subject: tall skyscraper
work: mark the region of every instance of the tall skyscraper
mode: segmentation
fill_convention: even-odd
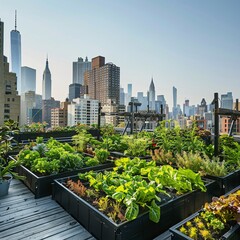
[[[232,109],[233,109],[233,99],[232,92],[227,92],[227,94],[222,94],[221,97],[221,105],[220,103],[221,108]]]
[[[176,108],[177,106],[177,88],[173,86],[173,107]]]
[[[2,23],[0,18],[0,125],[2,125],[3,124],[5,120],[12,119],[19,122],[20,108],[20,96],[17,95],[16,81],[17,81],[15,73],[9,72],[9,64],[6,57],[3,55],[4,51],[4,23]]]
[[[32,68],[25,66],[21,68],[21,77],[22,83],[21,92],[24,93],[29,91],[33,91],[36,92],[36,70]]]
[[[125,101],[126,111],[127,111],[131,108],[128,107],[129,105],[130,100],[131,102],[132,94],[132,84],[129,83],[127,86],[127,92],[125,94]]]
[[[91,70],[91,62],[89,62],[87,57],[86,56],[85,61],[84,63],[83,58],[79,57],[77,62],[73,62],[73,83],[77,83],[83,85],[84,81],[84,74],[87,70]]]
[[[42,89],[42,98],[43,100],[47,100],[51,99],[51,75],[48,64],[48,59],[47,57],[45,69],[43,74]]]
[[[152,78],[149,89],[149,110],[155,111],[155,88],[153,80],[153,78]]]
[[[84,84],[86,87],[86,91],[89,96],[91,99],[95,99],[100,101],[103,106],[103,104],[107,104],[109,103],[109,99],[114,103],[119,105],[120,101],[120,68],[113,64],[114,63],[109,63],[105,64],[105,58],[101,56],[99,56],[92,59],[92,70],[86,72],[84,79]]]
[[[15,29],[11,31],[10,37],[11,41],[11,71],[15,73],[16,73],[17,79],[17,90],[20,95],[21,93],[21,54],[21,35],[19,31],[17,29],[17,13],[15,10]]]
[[[125,105],[125,97],[124,88],[120,88],[120,105]]]
[[[132,95],[132,84],[129,84],[127,85],[128,91],[127,91],[129,99],[131,99]]]
[[[177,88],[173,86],[173,111],[172,109],[173,114],[173,118],[176,119],[177,119],[178,112],[177,101]]]

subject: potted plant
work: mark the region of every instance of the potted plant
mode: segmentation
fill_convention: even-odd
[[[10,184],[11,181],[13,177],[20,178],[21,178],[18,174],[14,172],[14,168],[20,163],[16,161],[9,161],[7,160],[9,151],[12,150],[12,143],[13,139],[12,135],[18,131],[17,124],[14,120],[9,120],[4,122],[4,125],[0,127],[0,197],[7,195]]]

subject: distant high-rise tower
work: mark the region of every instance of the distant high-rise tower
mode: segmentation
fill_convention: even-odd
[[[177,106],[177,88],[173,86],[173,107],[176,108]]]
[[[92,59],[92,70],[86,72],[84,79],[84,84],[86,87],[86,91],[89,96],[91,99],[95,99],[100,101],[103,106],[103,104],[107,104],[109,103],[109,99],[114,103],[119,105],[120,101],[120,68],[113,64],[114,63],[109,63],[105,64],[105,58],[101,56],[99,56]]]
[[[120,88],[120,105],[124,105],[125,103],[125,97],[124,88]]]
[[[48,59],[47,57],[45,69],[43,74],[42,89],[42,99],[45,100],[51,99],[51,75],[48,64]]]
[[[173,86],[173,111],[172,109],[173,114],[173,118],[176,119],[177,119],[178,112],[177,101],[177,88]]]
[[[87,70],[91,70],[91,62],[89,62],[87,56],[84,63],[83,58],[79,57],[77,62],[73,62],[73,83],[77,83],[83,85],[84,81],[84,74]]]
[[[20,96],[17,95],[16,82],[17,81],[15,73],[9,72],[9,64],[6,57],[3,55],[4,51],[3,52],[4,46],[4,23],[0,21],[0,125],[2,125],[3,124],[5,120],[11,119],[19,122],[20,114]]]
[[[69,85],[69,99],[70,103],[73,99],[77,98],[80,98],[81,93],[81,89],[82,85],[77,83],[73,83]]]
[[[155,88],[153,80],[153,78],[152,78],[149,89],[149,110],[151,110],[155,111]]]
[[[20,33],[17,29],[17,13],[15,10],[15,29],[11,31],[10,37],[11,39],[11,71],[15,73],[16,73],[17,79],[17,90],[20,95],[21,93],[21,37]]]
[[[132,95],[132,84],[129,84],[127,85],[128,91],[127,91],[129,99],[131,99]]]
[[[21,92],[24,93],[29,91],[33,91],[36,92],[36,70],[32,68],[25,66],[21,68],[21,77],[22,83]]]
[[[221,108],[232,109],[233,109],[233,99],[232,92],[227,92],[227,94],[222,94],[221,97]]]

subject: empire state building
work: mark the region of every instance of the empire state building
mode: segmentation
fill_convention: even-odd
[[[51,99],[51,75],[48,64],[48,59],[47,57],[45,69],[43,74],[42,89],[42,99],[45,100]]]

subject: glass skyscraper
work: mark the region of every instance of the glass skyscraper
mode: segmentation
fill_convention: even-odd
[[[87,56],[84,63],[83,58],[79,57],[77,62],[73,62],[73,83],[77,83],[83,85],[84,83],[84,74],[87,70],[91,70],[91,62],[89,62]]]
[[[21,68],[21,77],[22,83],[21,88],[21,92],[24,93],[28,91],[32,91],[36,92],[36,70],[32,68],[25,66]]]
[[[19,31],[17,29],[17,23],[16,10],[15,13],[15,29],[11,31],[10,35],[11,43],[11,71],[15,73],[16,73],[17,79],[17,88],[18,94],[21,94],[21,35]]]

